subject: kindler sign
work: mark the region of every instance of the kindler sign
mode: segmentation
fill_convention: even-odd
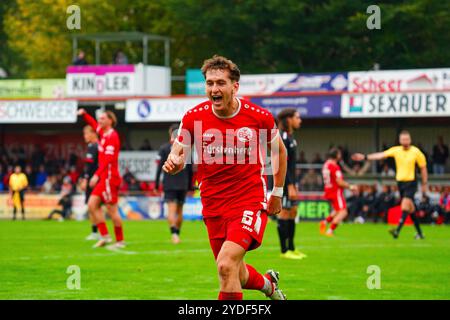
[[[401,117],[446,117],[450,116],[450,92],[433,92],[429,93],[396,93],[354,94],[343,94],[341,100],[341,116],[344,118],[370,118]]]
[[[104,96],[124,96],[136,94],[135,80],[136,81],[135,65],[94,65],[92,66],[68,66],[66,76],[67,84],[67,92],[68,96],[75,97]]]

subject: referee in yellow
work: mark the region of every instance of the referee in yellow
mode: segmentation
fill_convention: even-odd
[[[374,153],[366,155],[358,153],[352,155],[352,159],[356,161],[369,160],[381,160],[390,157],[395,158],[396,170],[396,179],[401,198],[401,204],[402,216],[397,228],[390,230],[390,232],[395,239],[398,238],[401,228],[409,214],[417,231],[415,239],[423,239],[424,237],[421,230],[418,218],[416,216],[415,211],[414,196],[417,190],[416,171],[416,164],[420,168],[422,183],[422,193],[428,193],[428,176],[426,159],[423,153],[416,147],[411,144],[412,140],[409,132],[404,130],[399,133],[399,146],[394,146],[383,152]]]
[[[21,170],[21,168],[18,164],[15,168],[14,173],[10,175],[9,182],[9,187],[11,198],[13,205],[13,220],[16,220],[16,214],[19,207],[20,207],[22,214],[22,219],[25,220],[24,196],[25,190],[28,185],[28,180],[25,174]]]

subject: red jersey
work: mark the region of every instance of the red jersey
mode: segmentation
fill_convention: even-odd
[[[325,196],[332,196],[336,195],[337,191],[342,191],[343,189],[337,183],[338,178],[342,179],[343,177],[340,165],[328,159],[324,164],[322,170],[323,179]]]
[[[118,160],[120,148],[120,139],[117,131],[112,128],[107,132],[103,132],[103,131],[98,125],[96,120],[88,114],[86,112],[83,116],[85,121],[96,131],[99,136],[98,151],[98,168],[95,173],[101,180],[107,180],[105,179],[116,181],[120,180],[119,168],[118,164]]]
[[[193,162],[198,164],[198,179],[203,208],[203,217],[243,215],[239,210],[246,204],[251,204],[261,209],[267,209],[266,178],[264,174],[264,165],[266,157],[268,143],[272,142],[278,135],[278,130],[270,112],[248,101],[238,98],[238,108],[232,116],[222,117],[214,113],[211,101],[206,101],[189,110],[183,117],[176,141],[187,148],[194,144],[196,154]]]

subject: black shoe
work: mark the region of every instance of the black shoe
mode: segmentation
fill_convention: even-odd
[[[394,237],[392,238],[396,239],[398,238],[398,234],[396,230],[397,229],[393,229],[389,230],[389,233]]]
[[[426,238],[421,234],[416,234],[415,236],[415,240],[422,240]]]

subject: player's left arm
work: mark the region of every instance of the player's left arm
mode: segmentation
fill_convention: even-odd
[[[281,211],[282,207],[282,203],[281,203],[285,181],[287,169],[287,152],[284,144],[279,134],[267,145],[270,150],[272,167],[273,169],[273,173],[274,187],[268,203],[268,215],[276,215]]]
[[[419,150],[417,152],[417,163],[420,169],[421,174],[422,186],[421,188],[423,193],[427,193],[428,191],[428,178],[427,163],[425,155]]]

